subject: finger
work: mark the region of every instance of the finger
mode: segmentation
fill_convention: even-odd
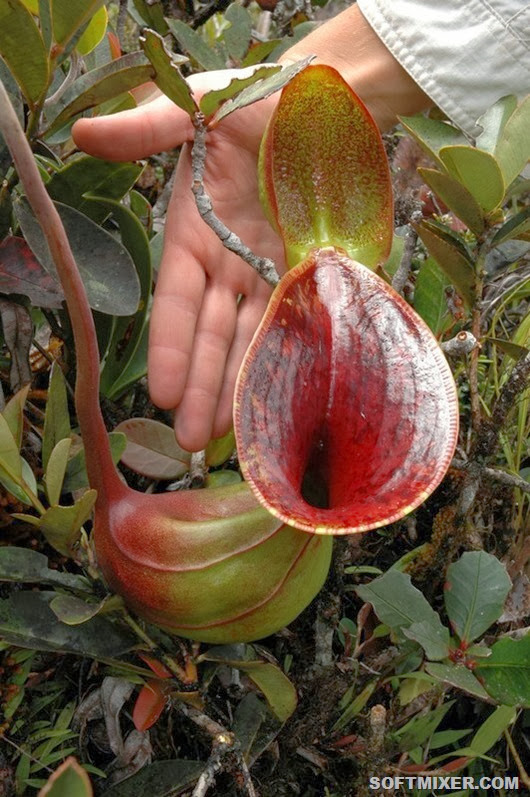
[[[211,438],[213,425],[223,381],[227,357],[231,346],[236,326],[237,314],[236,296],[224,286],[215,284],[209,286],[205,293],[199,319],[197,325],[193,350],[187,382],[182,399],[175,416],[175,433],[180,445],[187,450],[194,451],[203,449]]]
[[[242,299],[238,308],[237,326],[225,369],[224,379],[212,428],[212,438],[222,437],[229,431],[233,423],[233,406],[235,385],[242,361],[258,326],[266,310],[270,294],[270,288],[264,283],[259,295]]]
[[[189,115],[180,109],[165,96],[161,96],[150,102],[133,109],[106,116],[79,119],[72,128],[73,139],[78,147],[91,155],[109,160],[133,160],[174,148],[193,138],[193,127]]]

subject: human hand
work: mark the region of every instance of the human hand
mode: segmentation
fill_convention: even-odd
[[[194,132],[189,117],[166,98],[161,96],[143,106],[107,117],[78,120],[72,133],[78,146],[93,155],[112,160],[133,160],[184,144],[179,160],[165,227],[164,247],[151,316],[148,365],[150,394],[155,404],[166,409],[175,409],[175,432],[180,445],[190,451],[203,449],[210,439],[224,435],[231,427],[233,391],[240,363],[267,305],[271,289],[246,263],[226,249],[199,216],[191,190],[190,142]],[[257,156],[264,127],[277,100],[270,98],[233,114],[208,136],[205,183],[217,216],[257,254],[272,258],[283,271],[283,247],[264,217],[259,201],[257,187]],[[227,80],[227,72],[193,75],[190,82],[197,96]]]

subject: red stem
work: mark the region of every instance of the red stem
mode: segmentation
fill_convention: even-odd
[[[47,242],[61,282],[70,316],[77,354],[77,374],[75,392],[75,401],[77,414],[85,447],[87,473],[90,485],[98,491],[98,500],[107,503],[122,490],[123,486],[113,462],[107,433],[99,405],[99,354],[94,323],[84,287],[61,219],[42,181],[29,144],[19,123],[5,88],[0,80],[0,130],[12,155],[20,180]]]

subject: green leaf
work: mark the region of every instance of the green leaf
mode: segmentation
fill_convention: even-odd
[[[403,633],[407,638],[417,642],[421,645],[425,652],[428,659],[433,660],[442,660],[448,657],[450,651],[449,646],[449,631],[441,622],[439,618],[435,621],[430,621],[414,622],[407,628],[403,628]]]
[[[484,217],[479,204],[473,195],[461,182],[442,172],[432,169],[418,168],[418,172],[429,187],[468,228],[478,236],[484,231]]]
[[[451,700],[429,711],[425,714],[415,716],[394,734],[399,739],[399,749],[404,752],[409,751],[427,742],[441,722],[455,701]]]
[[[22,438],[24,422],[24,409],[30,386],[31,385],[27,384],[11,397],[1,414],[6,422],[8,427],[19,450],[22,443]]]
[[[136,182],[142,171],[142,166],[130,163],[118,163],[106,161],[86,155],[70,160],[64,167],[55,171],[47,184],[47,190],[51,198],[76,209],[100,225],[108,215],[109,211],[104,204],[94,202],[87,194],[118,200],[122,198]]]
[[[506,241],[516,238],[523,233],[530,230],[530,207],[527,207],[522,210],[507,220],[499,229],[496,233],[491,242],[491,246],[496,246]]]
[[[233,98],[239,94],[242,90],[273,74],[278,72],[283,68],[279,65],[265,64],[256,69],[250,76],[241,78],[233,78],[225,89],[212,90],[204,94],[200,101],[200,109],[207,119],[218,110],[224,102]]]
[[[160,760],[144,767],[140,771],[117,784],[105,789],[104,797],[135,797],[147,793],[155,797],[174,797],[190,787],[201,775],[205,767],[204,762],[178,759]]]
[[[470,748],[476,751],[478,755],[483,755],[490,750],[502,735],[505,730],[514,722],[516,715],[516,709],[512,706],[501,705],[494,710],[481,725],[469,744]]]
[[[436,262],[445,273],[469,307],[473,306],[475,298],[475,270],[469,259],[465,256],[452,238],[431,222],[423,221],[414,227],[427,249]]]
[[[65,48],[67,44],[82,27],[88,23],[91,18],[105,2],[105,0],[51,0],[51,5],[54,41]]]
[[[506,186],[510,185],[520,173],[526,164],[530,156],[530,143],[528,133],[530,126],[530,96],[527,96],[519,105],[507,121],[501,136],[495,149],[495,157],[499,164]]]
[[[132,418],[120,423],[114,431],[125,433],[127,440],[127,445],[122,455],[121,460],[126,467],[149,478],[163,480],[178,478],[189,469],[191,454],[183,450],[176,441],[173,428],[153,419],[143,418]]]
[[[90,586],[88,580],[81,576],[50,569],[48,565],[48,560],[46,556],[36,551],[12,546],[2,546],[0,550],[0,581],[47,584],[85,591],[89,590]]]
[[[205,451],[206,459],[206,464],[210,467],[218,467],[229,459],[235,449],[235,436],[232,428],[227,434],[220,438],[212,439],[208,444]]]
[[[84,447],[81,447],[70,460],[67,467],[65,479],[63,485],[63,491],[69,492],[88,487],[88,480],[86,472],[85,456]],[[116,465],[120,459],[126,446],[127,442],[125,435],[118,433],[109,433],[109,441],[113,461]]]
[[[79,538],[81,528],[91,515],[97,495],[97,491],[90,489],[71,506],[51,506],[40,518],[38,524],[48,543],[63,555],[68,557],[72,556],[72,548]]]
[[[206,43],[200,34],[192,29],[189,25],[182,21],[168,18],[166,21],[173,35],[183,50],[206,71],[215,70],[221,70],[226,68],[225,60],[213,49]]]
[[[504,638],[495,643],[492,647],[492,652],[490,658],[478,660],[475,672],[480,678],[487,692],[498,702],[506,705],[530,707],[530,634],[527,633],[522,639],[518,640]]]
[[[71,445],[71,438],[64,438],[57,443],[52,452],[49,458],[45,474],[46,492],[49,502],[52,506],[59,503]]]
[[[368,682],[361,692],[355,696],[353,700],[347,705],[337,721],[332,727],[332,731],[336,731],[343,728],[363,710],[378,686],[378,681],[375,679]]]
[[[84,282],[90,304],[93,309],[112,315],[125,316],[133,314],[137,309],[140,296],[140,286],[134,262],[125,247],[113,236],[86,216],[75,209],[57,202],[55,204],[64,226],[77,264]],[[26,200],[17,201],[15,211],[27,242],[42,265],[57,279],[57,273],[43,233]]]
[[[308,56],[308,57],[282,68],[281,71],[276,71],[259,81],[253,83],[245,88],[238,94],[234,97],[223,103],[210,122],[210,126],[216,125],[224,118],[233,112],[270,96],[290,83],[292,79],[306,68],[314,58],[314,56]]]
[[[469,146],[457,145],[442,148],[439,153],[440,158],[451,176],[465,187],[472,195],[482,209],[486,212],[492,211],[500,205],[503,199],[505,191],[505,185],[499,164],[491,154]]]
[[[73,757],[68,757],[50,777],[39,793],[39,797],[92,797],[93,793],[88,774],[77,762]],[[61,757],[64,757],[64,749],[61,753]]]
[[[164,36],[168,33],[168,26],[164,18],[164,8],[162,3],[158,2],[152,2],[152,0],[133,0],[133,9],[129,3],[129,12],[142,29],[146,25]]]
[[[98,616],[79,626],[68,626],[58,620],[49,605],[58,593],[52,592],[20,591],[4,600],[0,600],[0,636],[13,645],[37,650],[77,654],[97,659],[118,657],[136,646],[137,640],[133,634],[105,618]]]
[[[297,694],[295,688],[289,679],[278,666],[255,658],[254,648],[250,645],[240,644],[236,645],[218,646],[210,649],[200,656],[200,661],[210,661],[239,669],[246,673],[254,682],[263,693],[272,711],[280,722],[285,722],[295,710],[297,703]]]
[[[438,680],[455,687],[482,699],[487,699],[488,695],[475,676],[468,668],[463,665],[457,665],[438,662],[428,662],[425,666],[426,671]]]
[[[410,576],[396,570],[389,570],[382,576],[365,585],[359,586],[355,590],[362,600],[372,604],[374,610],[381,622],[388,626],[403,639],[403,631],[414,624],[426,623],[434,628],[441,624],[439,616],[419,590],[412,585]]]
[[[124,388],[141,377],[146,372],[146,358],[142,346],[147,330],[147,318],[149,309],[152,284],[152,274],[151,257],[148,238],[142,225],[131,210],[115,200],[87,194],[87,198],[92,204],[104,209],[106,213],[111,213],[113,218],[119,225],[122,242],[134,261],[140,284],[140,299],[138,309],[133,317],[116,320],[101,376],[100,390],[103,394],[112,399],[117,397]],[[133,372],[129,377],[128,370],[131,366]],[[139,371],[133,368],[139,364]]]
[[[69,438],[71,431],[67,397],[66,382],[59,364],[54,362],[51,369],[45,413],[44,428],[42,444],[42,458],[44,471],[46,470],[51,453],[55,447],[61,440]]]
[[[86,622],[99,613],[106,603],[106,599],[96,602],[87,602],[75,596],[62,594],[56,596],[50,603],[50,607],[56,616],[60,621],[69,625],[79,625]]]
[[[6,472],[8,476],[17,480],[21,479],[22,475],[22,460],[19,453],[19,448],[14,438],[7,421],[2,414],[0,416],[0,479],[2,471]]]
[[[145,28],[140,39],[142,48],[155,70],[154,80],[159,89],[165,93],[175,104],[189,114],[192,118],[198,109],[190,88],[180,71],[178,64],[187,62],[187,58],[169,53],[166,48],[162,36],[151,30]]]
[[[281,39],[272,39],[254,44],[248,51],[241,63],[242,67],[252,66],[257,64],[263,62],[282,41]]]
[[[451,625],[462,641],[469,644],[483,634],[501,615],[505,601],[511,587],[511,581],[503,564],[494,556],[483,551],[465,552],[458,561],[450,565],[447,572],[444,596],[446,609]]]
[[[0,55],[5,61],[16,80],[30,107],[34,107],[37,102],[46,90],[49,78],[49,68],[46,50],[42,36],[31,13],[20,0],[0,0]]]
[[[451,145],[467,144],[468,142],[466,138],[462,132],[448,123],[426,117],[422,114],[411,116],[398,118],[405,129],[417,142],[426,153],[436,162],[439,167],[444,168],[443,162],[439,156],[440,149]]]
[[[107,101],[111,100],[136,87],[152,79],[154,75],[154,69],[143,53],[134,52],[112,61],[79,77],[57,102],[52,108],[56,115],[49,121],[43,133],[47,137],[59,129],[70,119],[83,111],[98,106]]]
[[[224,19],[230,23],[229,27],[223,31],[223,39],[227,47],[229,56],[236,62],[240,62],[248,50],[252,36],[252,19],[248,10],[234,1],[227,9],[224,15]]]
[[[481,127],[482,131],[476,140],[476,146],[480,149],[488,152],[494,154],[500,138],[501,138],[506,123],[517,107],[517,98],[513,95],[508,95],[500,99],[483,114],[477,121],[477,125]]]
[[[446,289],[451,283],[432,257],[428,257],[421,266],[416,279],[413,304],[416,311],[428,325],[435,335],[439,335],[446,329],[449,318],[449,313],[446,293]]]
[[[85,56],[92,52],[102,40],[107,30],[108,16],[106,8],[102,5],[91,19],[77,43],[76,49],[79,54]]]

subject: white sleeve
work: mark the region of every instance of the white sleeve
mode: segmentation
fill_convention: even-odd
[[[500,97],[512,93],[522,97],[530,92],[530,3],[514,0],[358,0],[359,9],[368,22],[393,55],[421,88],[446,115],[473,137],[481,131],[475,124],[479,116]]]

